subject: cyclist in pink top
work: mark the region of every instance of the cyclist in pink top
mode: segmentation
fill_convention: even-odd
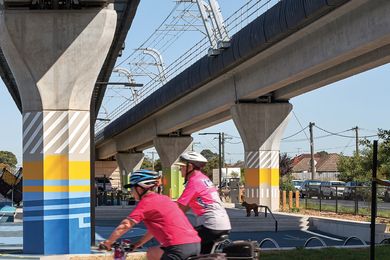
[[[130,188],[135,198],[139,202],[135,208],[126,219],[123,220],[106,241],[100,244],[110,250],[113,243],[135,225],[143,221],[148,230],[147,232],[140,240],[133,244],[134,248],[140,247],[154,237],[162,245],[149,248],[147,252],[147,259],[161,259],[165,260],[172,259],[186,259],[191,256],[197,256],[200,252],[200,239],[196,232],[184,214],[174,202],[166,196],[155,193],[154,190],[158,184],[158,180],[160,176],[156,172],[147,170],[138,170],[133,173],[130,178],[130,184],[126,185],[125,188]]]
[[[196,230],[198,231],[198,234],[202,240],[201,245],[201,254],[209,254],[215,241],[223,235],[228,234],[231,228],[229,216],[223,206],[219,196],[218,191],[208,177],[201,172],[201,168],[207,163],[207,159],[197,152],[189,151],[182,154],[176,164],[181,166],[181,171],[182,175],[185,179],[186,186],[184,192],[177,201],[179,206],[184,212],[190,209],[196,214],[197,218]]]

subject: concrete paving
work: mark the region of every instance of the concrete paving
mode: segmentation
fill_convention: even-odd
[[[232,225],[232,231],[230,235],[230,240],[251,240],[259,243],[266,238],[270,238],[276,241],[280,247],[288,248],[303,247],[306,241],[312,237],[317,237],[323,240],[327,246],[342,246],[346,237],[332,235],[322,232],[309,229],[308,222],[308,217],[296,215],[291,215],[279,213],[274,214],[278,222],[278,233],[274,229],[274,222],[270,215],[266,218],[262,212],[259,217],[252,216],[246,217],[245,209],[233,208],[227,209]],[[22,247],[23,241],[22,236],[23,228],[22,223],[2,223],[0,226],[0,259],[40,259],[34,256],[28,255],[22,255]],[[106,239],[123,218],[125,218],[132,210],[135,206],[102,206],[96,208],[96,242]],[[140,224],[125,234],[122,238],[127,238],[132,241],[136,241],[145,233],[146,229],[144,225]],[[322,246],[318,240],[313,240],[307,245],[313,247]],[[276,247],[270,242],[264,242],[261,248],[271,248]],[[361,245],[361,241],[353,240],[348,245]],[[144,250],[148,247],[158,243],[152,240],[146,246]],[[187,214],[191,222],[194,221],[194,214]]]

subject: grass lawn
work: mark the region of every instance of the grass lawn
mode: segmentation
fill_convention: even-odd
[[[354,212],[354,208],[352,207],[338,206],[338,213],[342,213],[353,214]],[[386,218],[390,218],[390,211],[388,210],[378,210],[377,212],[377,216],[380,217]],[[321,205],[321,210],[324,211],[335,212],[336,210],[336,206],[334,205]],[[358,213],[359,215],[363,215],[370,216],[371,214],[371,209],[367,208],[358,208]],[[314,203],[310,202],[308,203],[307,204],[307,209],[318,210],[319,210],[319,203]],[[303,202],[302,206],[304,209],[305,205]]]
[[[347,249],[329,248],[324,249],[320,249],[316,250],[308,249],[299,249],[288,251],[286,251],[260,252],[260,258],[261,260],[265,259],[270,260],[289,260],[312,259],[341,260],[365,260],[370,259],[369,254],[369,248],[359,249]],[[381,260],[390,259],[390,246],[386,245],[387,246],[376,246],[376,260]]]

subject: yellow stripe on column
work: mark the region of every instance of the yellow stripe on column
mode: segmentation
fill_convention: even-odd
[[[245,169],[245,180],[247,185],[251,187],[257,187],[261,184],[267,184],[271,186],[279,186],[279,168],[263,168],[259,169],[251,168],[247,168],[249,169]]]
[[[88,186],[27,186],[23,187],[23,189],[24,192],[88,192],[90,191],[90,187]]]
[[[90,178],[90,162],[88,161],[70,161],[69,164],[69,180],[89,180]]]
[[[48,155],[44,157],[44,180],[64,180],[69,179],[69,163],[68,156],[66,155]]]

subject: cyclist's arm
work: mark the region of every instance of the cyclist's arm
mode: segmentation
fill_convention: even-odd
[[[177,203],[179,207],[183,212],[187,212],[190,208],[188,205],[184,205],[178,202]]]
[[[112,233],[109,238],[105,241],[105,243],[110,244],[114,243],[114,242],[129,230],[133,227],[136,223],[131,220],[128,219],[124,219],[116,228]]]
[[[138,241],[135,244],[134,242],[135,248],[137,248],[143,246],[143,245],[153,238],[153,236],[150,232],[146,232],[144,236]]]

